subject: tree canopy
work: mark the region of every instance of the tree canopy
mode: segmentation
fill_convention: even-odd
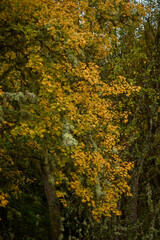
[[[96,0],[71,1],[35,0],[3,0],[0,9],[0,41],[1,45],[0,60],[0,121],[1,141],[0,146],[1,168],[0,206],[4,212],[4,220],[7,209],[21,198],[25,199],[27,194],[32,192],[29,198],[33,199],[34,189],[39,188],[38,198],[39,205],[43,202],[41,196],[45,194],[49,210],[52,239],[62,239],[62,217],[68,212],[74,212],[78,208],[90,215],[95,225],[109,217],[122,214],[119,204],[123,195],[131,196],[134,192],[132,185],[130,190],[129,180],[134,163],[142,166],[143,160],[137,163],[133,157],[139,158],[136,152],[144,142],[141,159],[145,157],[147,147],[144,138],[146,131],[151,130],[139,103],[145,106],[146,100],[150,102],[153,122],[158,125],[158,115],[154,116],[152,108],[157,109],[157,99],[153,95],[158,92],[157,81],[158,70],[157,63],[153,64],[158,58],[158,53],[152,57],[154,34],[146,30],[152,24],[154,33],[157,25],[144,20],[151,12],[147,6],[129,1],[112,0],[108,1]],[[43,194],[40,185],[45,186]],[[159,43],[155,37],[155,46]],[[151,73],[154,80],[150,81]],[[142,171],[137,169],[138,174]],[[159,140],[155,139],[155,144]]]

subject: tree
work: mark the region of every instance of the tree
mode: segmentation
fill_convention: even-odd
[[[13,159],[17,168],[24,171],[26,167],[25,160],[29,158],[27,170],[34,166],[35,172],[41,174],[49,207],[53,239],[58,239],[60,235],[61,220],[59,207],[60,203],[66,206],[73,199],[87,207],[97,221],[103,216],[110,216],[112,212],[118,215],[117,203],[123,193],[130,194],[127,182],[132,164],[119,158],[124,146],[120,141],[120,123],[127,120],[127,112],[122,110],[123,100],[117,104],[115,100],[119,96],[122,100],[124,95],[128,95],[138,90],[129,83],[123,75],[115,74],[108,79],[102,75],[103,65],[114,45],[118,40],[116,29],[123,25],[125,18],[129,21],[140,19],[134,12],[142,14],[144,10],[141,5],[137,5],[124,1],[59,1],[25,1],[15,0],[17,1],[3,0],[1,8],[1,36],[0,40],[3,47],[0,55],[2,95],[1,93],[2,137],[4,141],[3,148]],[[9,148],[6,137],[10,143]]]
[[[139,92],[134,95],[126,96],[123,100],[123,108],[128,110],[129,114],[128,119],[128,127],[126,128],[122,138],[127,142],[126,147],[121,157],[126,160],[134,162],[134,167],[131,173],[131,179],[130,184],[133,197],[129,199],[122,197],[122,198],[119,204],[122,212],[122,216],[117,218],[112,224],[112,228],[116,229],[122,239],[159,239],[159,224],[158,220],[159,212],[159,191],[157,191],[159,183],[159,139],[159,66],[159,5],[158,1],[144,1],[146,11],[146,15],[141,19],[141,23],[139,26],[135,21],[133,26],[128,21],[118,30],[119,38],[119,44],[110,57],[112,60],[106,69],[106,72],[110,70],[123,73],[127,80],[142,87]]]

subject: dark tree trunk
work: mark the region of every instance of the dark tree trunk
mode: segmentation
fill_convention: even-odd
[[[138,207],[138,197],[139,191],[140,177],[142,172],[144,161],[148,150],[148,146],[146,143],[143,148],[143,152],[141,156],[138,160],[137,163],[137,167],[136,167],[132,176],[131,187],[131,192],[133,196],[132,197],[130,204],[130,210],[129,217],[130,223],[132,226],[136,226],[137,220],[138,211],[137,213]],[[137,234],[138,229],[135,228],[134,232],[132,236],[133,239],[137,239]],[[147,140],[146,142],[148,142]]]
[[[138,198],[138,194],[139,182],[140,171],[138,171],[136,175],[137,176],[134,176],[132,181],[131,190],[133,197],[132,197],[130,209],[131,213],[131,224],[134,224],[132,225],[136,224],[137,220],[137,208],[138,202],[137,204],[138,199],[136,198]]]
[[[56,203],[56,194],[55,187],[54,183],[50,183],[49,180],[49,174],[46,174],[45,178],[44,179],[44,187],[46,196],[49,209],[50,218],[51,232],[52,240],[58,240],[60,235],[60,230],[61,226],[60,219],[60,215],[58,207]]]
[[[44,184],[44,188],[46,196],[49,209],[50,220],[51,230],[51,234],[52,240],[59,240],[59,238],[61,231],[60,211],[57,203],[56,192],[54,178],[51,174],[51,169],[49,165],[48,156],[48,152],[47,147],[44,151],[44,161],[45,165]]]

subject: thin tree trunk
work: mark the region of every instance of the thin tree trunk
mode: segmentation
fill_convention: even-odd
[[[139,185],[139,181],[143,166],[144,160],[146,156],[148,150],[148,146],[147,143],[145,147],[144,145],[142,157],[139,157],[137,164],[137,166],[135,170],[135,174],[134,172],[132,176],[131,188],[131,192],[133,196],[131,200],[130,207],[130,212],[129,216],[130,222],[133,226],[135,226],[137,222],[137,218],[138,202]],[[137,237],[136,235],[137,229],[135,229],[133,239],[136,239]],[[147,140],[146,142],[148,142]]]
[[[131,191],[133,196],[131,202],[130,210],[131,214],[131,222],[133,225],[136,224],[137,220],[137,208],[138,202],[137,204],[138,198],[137,200],[138,196],[139,180],[140,175],[140,171],[137,171],[139,172],[135,175],[137,176],[134,176],[132,182]]]
[[[156,203],[153,201],[152,196],[153,198],[152,194],[152,190],[149,182],[148,181],[147,188],[147,200],[150,213],[150,224],[148,234],[149,232],[150,240],[156,239],[155,238],[154,234],[155,222],[157,217],[159,213],[160,207],[160,200]]]

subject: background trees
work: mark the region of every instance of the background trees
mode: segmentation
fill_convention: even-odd
[[[153,1],[147,1],[145,6],[149,6],[149,10],[143,20],[142,24],[133,31],[133,28],[128,24],[120,29],[120,44],[116,50],[117,56],[113,55],[113,57],[118,67],[116,65],[116,71],[123,71],[125,76],[136,84],[141,86],[141,90],[137,94],[126,99],[125,108],[129,109],[130,113],[129,117],[128,126],[126,132],[129,137],[128,140],[128,145],[123,154],[123,157],[131,160],[135,163],[131,176],[131,190],[133,197],[128,200],[122,198],[120,203],[123,215],[115,221],[120,222],[119,229],[119,239],[159,239],[158,225],[159,205],[157,187],[159,184],[159,166],[158,162],[159,156],[159,72],[159,59],[159,12],[159,2]],[[115,222],[112,225],[114,229]]]

